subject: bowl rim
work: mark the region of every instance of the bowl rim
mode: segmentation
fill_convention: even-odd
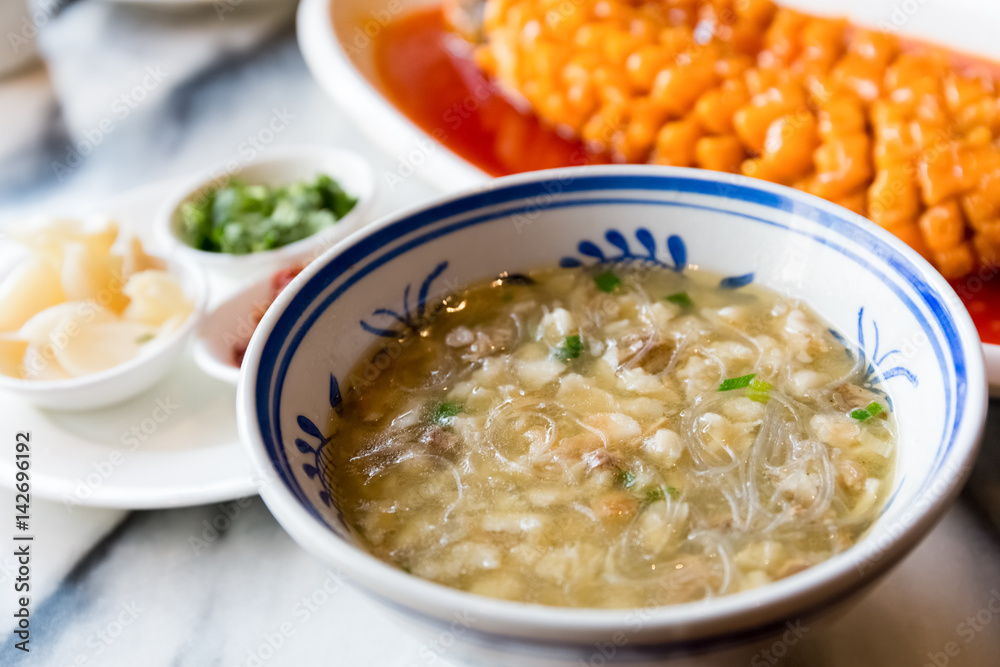
[[[355,151],[337,146],[309,144],[286,144],[266,148],[253,157],[232,167],[233,159],[212,165],[180,183],[157,208],[153,223],[153,232],[158,245],[173,253],[182,254],[208,267],[256,266],[274,262],[290,261],[308,254],[308,250],[324,239],[337,236],[346,229],[349,234],[358,230],[371,209],[378,191],[378,183],[371,162]],[[177,235],[174,223],[175,214],[181,206],[207,188],[238,176],[249,169],[290,160],[305,162],[314,161],[350,162],[363,186],[356,192],[347,193],[356,197],[355,206],[334,225],[292,243],[275,248],[241,255],[207,251],[192,247]],[[333,246],[327,244],[323,252]]]
[[[125,362],[97,372],[62,380],[31,380],[12,377],[0,374],[0,389],[18,392],[30,396],[35,396],[51,392],[81,391],[132,372],[152,362],[163,355],[168,354],[177,343],[186,339],[199,325],[204,315],[208,297],[208,286],[202,267],[189,258],[176,254],[161,254],[151,251],[150,255],[166,262],[166,272],[173,274],[179,270],[182,284],[186,283],[190,286],[192,302],[192,311],[180,326],[168,334],[162,342],[151,353],[141,353]]]
[[[741,632],[761,614],[768,622],[822,608],[856,592],[889,569],[935,525],[960,490],[976,455],[986,415],[987,395],[982,348],[972,320],[964,309],[953,308],[959,302],[952,288],[928,262],[894,236],[856,214],[812,195],[756,179],[687,168],[617,165],[562,168],[503,177],[481,187],[446,196],[390,214],[339,242],[299,275],[279,297],[265,315],[250,342],[237,393],[238,424],[242,440],[261,483],[259,490],[266,504],[292,536],[311,552],[339,565],[369,591],[379,597],[443,620],[450,610],[469,609],[499,628],[498,634],[536,639],[548,635],[557,641],[587,642],[596,640],[588,633],[613,631],[632,626],[636,613],[642,613],[643,627],[632,643],[644,643],[638,637],[649,632],[675,630],[705,638],[730,629]],[[445,218],[442,208],[487,192],[565,178],[590,179],[609,176],[694,180],[718,183],[725,188],[751,190],[814,210],[872,235],[927,282],[956,327],[957,345],[966,359],[967,393],[954,399],[965,413],[955,421],[954,445],[944,458],[956,465],[940,467],[925,481],[942,480],[946,486],[911,522],[890,534],[878,560],[866,571],[857,573],[853,558],[874,534],[870,533],[850,549],[796,575],[751,591],[730,594],[709,600],[647,608],[610,609],[557,607],[493,599],[453,589],[407,574],[337,537],[322,520],[305,508],[274,471],[258,427],[255,393],[262,351],[282,313],[305,284],[328,263],[363,240],[421,213],[429,216],[427,226]],[[876,263],[884,267],[888,257],[879,256]],[[491,204],[484,202],[471,210],[486,208]],[[717,196],[730,199],[723,189]]]
[[[384,154],[393,157],[419,146],[431,146],[422,169],[417,169],[419,178],[439,191],[450,192],[483,184],[491,178],[489,174],[458,156],[394,107],[391,113],[382,100],[384,96],[352,63],[352,56],[346,51],[335,26],[333,3],[329,0],[301,0],[296,13],[296,34],[298,43],[308,69],[317,83],[338,106],[346,112],[371,141],[378,145]],[[425,6],[434,5],[429,0]]]
[[[237,307],[242,311],[244,316],[250,317],[252,308],[259,299],[253,300],[253,296],[263,292],[270,296],[273,271],[254,280],[242,285],[206,311],[195,334],[192,351],[195,360],[202,371],[215,378],[236,386],[239,378],[241,367],[226,362],[213,352],[213,342],[216,337],[211,330],[214,323],[220,316],[222,311]]]

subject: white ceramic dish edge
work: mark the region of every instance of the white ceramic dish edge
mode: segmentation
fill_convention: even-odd
[[[444,193],[488,181],[488,175],[438,144],[388,102],[372,83],[371,65],[365,54],[372,40],[363,32],[342,28],[348,36],[339,38],[334,23],[347,19],[373,22],[372,29],[376,34],[380,27],[371,10],[384,8],[370,0],[301,0],[298,11],[297,26],[299,43],[308,67],[319,84],[386,153],[402,160],[415,150],[423,154],[427,161],[417,174]],[[891,29],[915,33],[918,37],[942,43],[950,43],[1000,58],[997,42],[986,28],[1000,20],[1000,6],[975,0],[968,0],[937,6],[920,6],[918,11],[902,11],[898,2],[862,0],[797,0],[783,3],[824,14],[854,16],[871,25],[886,25]],[[1000,397],[1000,345],[983,344],[992,395]],[[400,0],[404,12],[416,7],[440,4],[435,0]],[[977,19],[972,24],[955,19],[959,15]],[[950,25],[963,26],[961,33],[949,30]],[[969,25],[979,26],[973,35],[966,29]]]

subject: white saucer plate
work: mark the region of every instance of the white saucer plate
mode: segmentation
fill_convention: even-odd
[[[11,393],[0,393],[0,422],[12,446],[17,432],[31,432],[30,491],[35,497],[62,502],[69,508],[79,505],[136,509],[164,508],[209,503],[255,494],[256,488],[237,436],[234,386],[210,377],[199,369],[188,351],[170,373],[153,387],[120,404],[86,412],[62,412],[37,408]],[[134,232],[148,245],[154,215],[167,196],[177,188],[176,182],[149,185],[116,198],[100,211],[116,217],[123,231]],[[0,456],[0,484],[11,488],[15,479],[14,456]],[[233,288],[209,277],[210,305],[222,298]]]

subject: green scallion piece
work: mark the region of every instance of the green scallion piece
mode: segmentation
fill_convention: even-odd
[[[688,293],[682,291],[665,297],[665,300],[681,307],[685,309],[690,309],[694,307],[694,304]]]
[[[252,185],[229,181],[216,188],[207,189],[201,196],[183,204],[180,210],[180,235],[190,247],[204,251],[242,255],[281,247],[311,236],[334,225],[356,206],[357,198],[347,194],[329,175],[318,175],[314,180],[297,182],[286,186]]]
[[[646,504],[651,504],[660,501],[665,500],[668,495],[675,499],[679,497],[679,491],[674,487],[667,485],[656,486],[645,491],[644,500]]]
[[[636,480],[635,474],[627,470],[624,470],[619,473],[617,477],[617,481],[622,487],[627,488],[631,488],[635,484]]]
[[[597,288],[601,291],[607,293],[613,292],[621,283],[620,278],[610,271],[606,271],[594,277]]]
[[[556,350],[555,355],[560,361],[566,361],[578,358],[582,351],[583,347],[580,335],[572,335],[566,337],[561,346]]]
[[[646,491],[644,499],[647,504],[651,504],[660,501],[665,500],[667,491],[663,486],[659,486],[650,489]]]
[[[745,388],[749,386],[756,374],[752,373],[747,375],[734,378],[729,378],[723,381],[718,390],[719,391],[727,391]]]
[[[749,399],[766,405],[770,399],[770,392],[772,385],[768,382],[756,378],[750,381],[746,395]]]
[[[453,422],[455,417],[464,411],[464,405],[459,402],[453,401],[451,402],[442,402],[437,404],[432,410],[430,415],[431,421],[441,426],[450,426]]]
[[[879,402],[874,401],[864,408],[855,409],[850,414],[851,417],[859,421],[864,421],[870,418],[875,417],[882,413],[885,409]]]

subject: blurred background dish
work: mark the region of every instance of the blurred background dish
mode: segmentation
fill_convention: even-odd
[[[595,153],[577,139],[567,139],[568,125],[557,130],[539,119],[530,102],[511,86],[509,74],[500,87],[480,65],[505,47],[475,51],[447,22],[437,1],[405,0],[389,11],[372,0],[302,0],[298,16],[299,42],[311,71],[325,91],[389,153],[400,157],[399,171],[405,171],[418,161],[431,167],[418,172],[442,190],[480,182],[489,175],[608,160],[608,154]],[[979,220],[969,225],[955,201],[938,202],[936,193],[918,224],[909,213],[895,217],[892,204],[869,213],[866,206],[857,209],[869,216],[888,208],[890,215],[879,223],[892,228],[946,273],[978,324],[994,391],[1000,391],[1000,290],[995,278],[993,228],[983,232]],[[974,0],[938,5],[931,3],[906,9],[894,2],[799,1],[779,4],[820,16],[845,17],[857,25],[876,28],[888,40],[916,40],[952,49],[973,72],[984,73],[990,92],[1000,65],[975,65],[974,58],[1000,60],[1000,53],[986,26],[1000,21],[1000,8]],[[581,16],[572,12],[563,19],[571,26],[581,22]],[[904,207],[900,193],[890,195],[898,208]],[[504,65],[508,74],[518,61],[511,59]],[[435,87],[432,96],[419,94],[429,86]],[[569,119],[554,110],[549,118]],[[944,177],[935,176],[928,182],[943,183]],[[987,111],[996,117],[995,100]],[[423,81],[422,74],[433,71],[434,75]],[[969,237],[955,247],[963,232]],[[995,146],[986,152],[1000,156]],[[934,157],[943,152],[931,146]]]
[[[83,506],[131,508],[175,507],[227,500],[253,493],[254,483],[241,453],[235,425],[234,391],[229,385],[205,376],[189,355],[186,336],[171,352],[160,378],[152,376],[153,384],[140,392],[111,376],[109,382],[123,385],[132,396],[110,407],[72,412],[52,411],[33,406],[20,389],[1,386],[0,422],[30,424],[33,436],[41,445],[32,451],[32,492],[36,497]],[[176,191],[177,182],[147,186],[110,201],[102,210],[118,220],[123,231],[135,232],[152,249],[150,220],[171,191]],[[14,478],[14,460],[0,459],[0,478],[8,485]],[[201,284],[200,310],[212,287],[224,294],[227,285],[214,281],[210,285]],[[187,329],[188,335],[196,329],[197,318],[192,318]],[[83,387],[84,401],[95,389]]]
[[[398,157],[397,174],[404,179],[414,172],[444,193],[485,182],[488,177],[486,173],[458,157],[438,143],[443,134],[433,138],[419,128],[388,101],[375,67],[373,40],[395,19],[418,8],[440,6],[438,0],[401,0],[392,6],[399,11],[390,12],[377,0],[304,0],[298,5],[297,30],[300,49],[313,76],[324,91],[386,154]]]
[[[197,308],[161,351],[93,376],[53,383],[0,377],[5,400],[0,403],[0,419],[32,423],[34,436],[49,443],[36,454],[37,469],[32,488],[38,497],[60,500],[70,497],[76,504],[101,507],[153,508],[208,503],[251,494],[255,489],[239,447],[235,423],[234,388],[240,370],[223,359],[250,339],[257,316],[246,300],[260,291],[268,300],[274,287],[274,271],[307,262],[367,222],[367,213],[374,202],[375,179],[368,162],[353,152],[322,146],[272,147],[266,154],[233,170],[223,165],[190,178],[151,184],[113,199],[99,210],[118,221],[122,234],[135,234],[150,253],[162,252],[179,267],[187,267],[185,278]],[[358,200],[342,219],[313,236],[269,252],[238,256],[196,250],[164,232],[180,201],[206,184],[223,185],[231,173],[237,179],[244,175],[249,183],[288,184],[326,174],[335,176]],[[247,333],[220,318],[245,307]],[[113,474],[93,478],[95,462],[111,460]],[[5,244],[1,255],[13,263],[22,253]],[[77,413],[59,413],[31,406],[32,402]],[[214,316],[203,322],[202,312],[210,307]],[[187,343],[196,331],[200,334],[190,348]],[[57,386],[68,383],[68,395]],[[0,461],[0,472],[11,465]],[[205,339],[207,330],[219,334]]]

